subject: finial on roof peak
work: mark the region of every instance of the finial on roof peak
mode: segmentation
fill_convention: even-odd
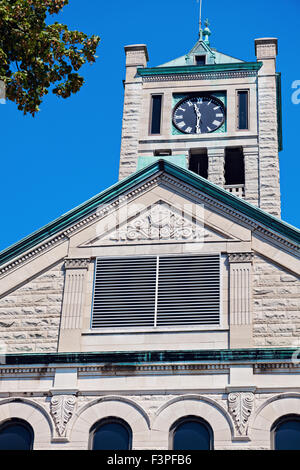
[[[210,24],[208,19],[206,19],[205,24],[205,28],[203,32],[203,41],[208,45],[210,44],[209,37],[211,34],[211,30],[210,32],[209,26]]]

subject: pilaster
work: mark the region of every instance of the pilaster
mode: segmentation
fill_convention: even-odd
[[[80,351],[80,341],[82,325],[82,319],[84,304],[86,276],[90,259],[67,259],[65,262],[65,282],[63,300],[61,326],[60,325],[59,351],[67,352],[68,351]]]
[[[229,253],[230,277],[230,348],[244,348],[251,347],[253,343],[252,324],[252,269],[253,253],[241,253]]]

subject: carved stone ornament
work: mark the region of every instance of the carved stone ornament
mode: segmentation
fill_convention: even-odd
[[[253,260],[254,253],[250,252],[243,252],[239,253],[230,253],[228,254],[229,262],[232,263],[241,263],[252,262]]]
[[[237,392],[228,394],[228,401],[229,411],[234,420],[235,426],[240,435],[247,435],[247,427],[250,416],[252,412],[254,400],[254,394],[251,392]]]
[[[87,259],[80,258],[76,259],[66,259],[65,262],[65,268],[68,269],[88,269],[88,264],[89,266],[90,259]]]
[[[207,235],[204,230],[202,224],[187,214],[183,214],[183,211],[172,208],[166,203],[157,203],[144,213],[136,217],[110,234],[107,239],[115,241],[161,240],[192,241],[202,240]]]
[[[50,412],[55,424],[56,429],[59,435],[59,436],[63,436],[66,429],[67,424],[72,416],[75,407],[76,399],[74,395],[54,395],[51,399],[50,408]]]

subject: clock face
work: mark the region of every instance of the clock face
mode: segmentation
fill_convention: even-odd
[[[218,99],[214,97],[205,95],[199,95],[183,98],[175,107],[173,113],[173,125],[180,131],[187,134],[201,134],[214,132],[224,123],[226,112],[223,103]]]

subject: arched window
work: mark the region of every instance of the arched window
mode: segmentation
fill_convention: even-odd
[[[275,450],[300,450],[300,415],[286,415],[277,420],[274,424],[271,429],[272,443],[272,448]]]
[[[90,432],[90,443],[89,448],[92,450],[130,450],[132,443],[132,432],[130,426],[124,421],[120,419],[113,417],[109,417],[111,418],[106,418],[94,424]]]
[[[25,421],[15,418],[4,422],[0,427],[0,450],[32,450],[33,446],[34,435],[32,427]]]
[[[204,420],[197,417],[192,416],[188,416],[174,423],[170,430],[170,435],[171,443],[170,447],[174,450],[213,450],[213,433],[211,428],[209,424]]]

